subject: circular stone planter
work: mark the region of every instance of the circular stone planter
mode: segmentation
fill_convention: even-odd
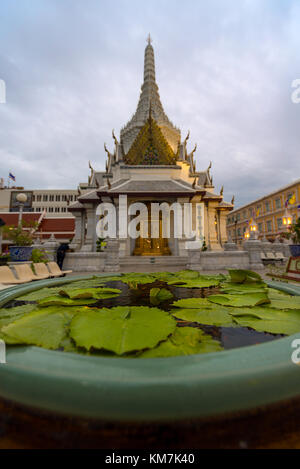
[[[117,359],[97,357],[86,357],[75,354],[50,351],[34,347],[7,347],[7,365],[0,365],[0,399],[37,411],[48,412],[53,415],[84,419],[122,425],[127,422],[131,424],[178,424],[189,421],[198,421],[225,416],[239,414],[276,405],[300,398],[300,367],[292,363],[291,357],[294,350],[291,345],[295,339],[300,339],[300,334],[260,345],[205,355],[197,355],[163,359]],[[0,307],[16,297],[46,286],[53,286],[66,283],[66,279],[40,281],[24,286],[18,286],[0,292]],[[299,288],[271,281],[269,285],[287,292],[300,295]],[[86,278],[82,277],[70,277],[70,281]]]

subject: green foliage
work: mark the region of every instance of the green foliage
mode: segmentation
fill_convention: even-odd
[[[231,282],[234,283],[240,284],[248,282],[249,283],[255,282],[262,283],[262,279],[260,275],[252,271],[244,270],[229,270],[229,273],[231,278]]]
[[[23,221],[20,226],[5,226],[2,228],[5,238],[13,242],[13,245],[18,246],[31,246],[34,241],[33,236],[34,230],[38,224],[34,223],[27,223]]]
[[[34,345],[55,350],[59,348],[62,341],[67,334],[67,327],[70,322],[72,315],[65,310],[60,312],[47,309],[42,311],[37,310],[7,326],[3,327],[3,333],[20,344]]]
[[[179,319],[189,322],[197,323],[203,325],[208,325],[220,327],[234,327],[234,321],[231,316],[227,308],[217,307],[211,304],[211,306],[204,305],[203,307],[196,309],[177,309],[171,311],[174,316]]]
[[[36,248],[32,250],[32,255],[31,259],[34,264],[37,263],[45,263],[49,262],[49,260],[45,252],[39,249]]]
[[[186,327],[187,328],[176,328],[175,332],[165,341],[160,344],[155,348],[144,352],[138,355],[139,358],[165,358],[175,356],[199,354],[203,354],[222,351],[223,349],[219,342],[213,340],[211,336],[207,335],[202,331],[198,329]]]
[[[117,289],[107,288],[103,288],[95,289],[97,288],[85,289],[77,289],[68,288],[59,290],[59,296],[66,297],[72,300],[85,299],[107,299],[119,296],[122,290]]]
[[[208,299],[209,301],[220,305],[232,307],[248,307],[261,305],[270,303],[270,300],[268,296],[267,292],[248,292],[250,293],[237,294],[217,295],[209,296]]]
[[[81,306],[95,304],[97,300],[98,299],[79,299],[73,300],[69,298],[65,298],[61,296],[52,296],[54,297],[49,297],[38,300],[38,303],[40,307],[56,306]]]
[[[280,311],[276,309],[262,307],[260,308],[252,308],[232,311],[231,313],[239,326],[244,327],[248,327],[260,332],[266,332],[276,334],[292,335],[300,332],[300,310],[290,311]]]
[[[78,346],[82,347],[89,351],[92,348],[114,352],[118,355],[123,355],[127,353],[155,347],[161,341],[166,339],[169,335],[173,333],[176,327],[176,322],[169,313],[156,308],[140,307],[117,307],[110,309],[90,310],[75,316],[71,323],[70,334]]]
[[[289,238],[292,239],[293,243],[296,244],[300,244],[300,217],[299,217],[296,222],[291,225],[290,229]]]
[[[159,305],[159,304],[169,300],[173,298],[173,294],[168,290],[163,288],[163,289],[158,288],[154,288],[150,290],[150,300],[151,304],[155,305]]]
[[[96,244],[96,251],[99,252],[104,252],[104,249],[106,245],[105,238],[98,238]]]

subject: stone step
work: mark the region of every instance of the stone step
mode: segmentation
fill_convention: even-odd
[[[187,265],[188,259],[176,256],[147,257],[143,257],[127,256],[129,257],[120,258],[120,272],[150,272],[173,271],[179,271],[185,269]]]

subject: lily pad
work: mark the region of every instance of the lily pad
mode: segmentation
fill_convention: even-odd
[[[274,308],[282,310],[295,310],[299,309],[300,311],[300,297],[298,296],[294,296],[283,294],[280,292],[269,290],[269,297],[271,301],[270,308]]]
[[[41,310],[37,310],[10,324],[2,329],[4,334],[17,343],[22,344],[34,345],[45,348],[55,350],[59,348],[61,343],[67,334],[67,327],[73,315],[69,312],[64,310],[63,312],[54,311],[50,309]]]
[[[163,288],[163,289],[158,288],[154,288],[150,290],[150,301],[152,304],[157,305],[165,301],[169,300],[173,298],[173,294],[168,290]]]
[[[210,308],[214,307],[208,300],[207,298],[190,298],[188,299],[182,299],[177,301],[172,304],[173,307],[185,309],[199,309],[204,307],[206,308]]]
[[[274,334],[292,335],[300,332],[300,310],[296,311],[279,311],[279,310],[266,307],[256,308],[248,308],[241,310],[232,310],[231,313],[237,323],[243,327],[248,327],[260,332],[266,332]]]
[[[171,313],[177,318],[188,322],[192,322],[204,325],[208,325],[222,327],[234,327],[234,322],[231,315],[229,313],[227,308],[217,307],[208,307],[210,306],[199,309],[180,309],[172,310]]]
[[[18,343],[17,341],[10,338],[2,332],[2,328],[19,319],[20,319],[31,312],[37,308],[37,305],[33,304],[28,304],[30,305],[25,305],[13,308],[5,309],[0,309],[0,339],[4,340],[8,344],[12,345]]]
[[[232,294],[222,295],[213,295],[208,297],[209,301],[220,305],[232,307],[248,307],[261,305],[270,303],[267,292],[252,293],[248,293],[231,295]]]
[[[247,282],[262,282],[262,279],[260,275],[255,272],[247,270],[238,270],[231,269],[229,272],[231,279],[232,283],[236,283],[241,284]]]
[[[71,324],[70,331],[70,335],[75,341],[77,345],[88,350],[92,348],[98,349],[102,349],[114,352],[118,355],[154,347],[161,341],[166,339],[169,335],[173,333],[176,327],[176,322],[170,314],[162,310],[156,308],[140,307],[117,307],[110,309],[90,310],[85,313],[81,313],[75,316]]]
[[[185,280],[182,281],[178,280],[173,280],[168,282],[169,285],[173,285],[180,288],[208,288],[216,286],[219,284],[220,280],[216,279],[209,279],[198,277],[197,279]]]
[[[221,287],[221,292],[223,293],[236,294],[253,293],[268,292],[268,289],[266,284],[262,283],[239,284],[228,282],[229,283],[224,283]]]
[[[185,327],[183,328],[176,328],[175,332],[170,336],[168,340],[160,344],[155,348],[144,352],[137,357],[139,358],[163,358],[175,356],[212,353],[223,350],[221,344],[213,339],[211,336],[206,334],[202,331],[194,328]]]
[[[43,288],[39,290],[35,291],[17,298],[18,301],[36,301],[59,294],[59,290],[60,291],[62,287],[56,287],[54,288]]]
[[[38,301],[38,303],[40,307],[58,306],[83,306],[89,304],[94,304],[97,300],[96,298],[92,299],[79,299],[73,300],[69,298],[65,298],[60,296],[55,296],[46,298],[43,299]]]
[[[100,289],[91,288],[89,289],[64,289],[59,291],[60,296],[69,298],[73,300],[82,299],[107,299],[112,298],[118,296],[122,291],[118,289],[106,288],[98,288]]]

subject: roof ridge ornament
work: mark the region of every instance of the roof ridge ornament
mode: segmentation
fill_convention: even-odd
[[[151,45],[153,41],[152,40],[150,33],[149,34],[147,38],[147,41],[148,45]]]

